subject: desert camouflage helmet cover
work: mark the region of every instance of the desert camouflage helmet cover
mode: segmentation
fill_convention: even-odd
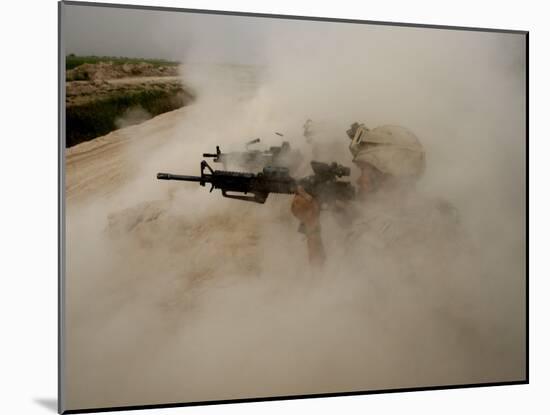
[[[351,139],[350,150],[353,156],[353,161],[357,163],[368,163],[384,173],[397,177],[419,178],[425,170],[425,150],[416,136],[409,130],[401,126],[387,125],[368,130],[363,124],[354,123],[347,132]]]

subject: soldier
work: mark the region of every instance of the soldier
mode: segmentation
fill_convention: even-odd
[[[408,129],[397,126],[383,126],[369,130],[362,124],[354,123],[347,132],[351,140],[349,148],[353,156],[353,162],[360,168],[361,173],[357,181],[358,189],[358,199],[353,208],[356,216],[347,243],[354,246],[366,244],[377,250],[388,248],[404,248],[419,241],[428,245],[441,237],[446,238],[455,233],[457,220],[456,210],[448,203],[440,200],[433,200],[422,197],[416,192],[416,183],[425,171],[425,151],[417,137]],[[300,188],[292,203],[291,211],[303,223],[306,234],[310,263],[321,266],[325,261],[325,250],[321,235],[320,210],[317,201]]]
[[[483,278],[483,266],[478,254],[459,226],[457,211],[448,202],[424,196],[415,185],[426,169],[425,151],[417,137],[405,127],[383,126],[370,130],[356,122],[347,132],[351,139],[350,149],[354,162],[360,169],[357,200],[353,202],[354,220],[343,244],[335,243],[331,246],[330,261],[326,261],[317,201],[300,188],[292,203],[292,213],[304,224],[310,262],[318,267],[318,276],[330,276],[329,283],[354,288],[346,299],[364,312],[362,327],[367,327],[381,356],[391,356],[387,363],[380,363],[380,376],[399,370],[400,376],[415,378],[426,376],[426,383],[433,382],[433,378],[466,383],[481,379],[497,367],[500,346],[492,340],[498,337],[488,323],[486,300],[492,288]],[[345,278],[345,284],[338,283],[339,277]]]

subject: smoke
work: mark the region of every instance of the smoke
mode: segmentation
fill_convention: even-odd
[[[137,124],[138,124],[151,118],[151,114],[144,109],[140,106],[136,106],[138,107],[133,107],[125,111],[122,117],[120,117],[115,120],[115,124],[117,128],[122,128]]]
[[[67,260],[67,408],[80,408],[148,404],[518,380],[524,377],[525,164],[525,67],[523,38],[517,35],[307,22],[278,21],[259,39],[263,47],[258,66],[196,64],[188,51],[180,73],[198,99],[191,105],[115,132],[101,140],[110,144],[92,154],[68,149]],[[198,175],[201,155],[220,145],[223,151],[243,151],[245,141],[261,136],[261,146],[280,145],[279,132],[307,157],[297,175],[309,174],[307,160],[337,161],[351,167],[346,130],[356,120],[372,127],[384,124],[402,124],[416,133],[426,147],[428,167],[418,189],[427,195],[447,199],[457,207],[468,242],[468,255],[432,245],[396,264],[359,247],[346,245],[346,234],[328,214],[323,216],[323,234],[329,259],[324,271],[310,269],[304,238],[290,212],[291,197],[271,194],[265,205],[229,200],[194,183],[157,182],[155,175],[160,171]],[[302,135],[306,119],[314,120],[314,147]],[[413,267],[423,272],[405,279],[404,274]]]

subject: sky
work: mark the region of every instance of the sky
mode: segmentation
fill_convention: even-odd
[[[66,52],[80,55],[97,55],[171,59],[184,59],[189,55],[201,62],[225,62],[251,64],[262,63],[262,46],[266,39],[266,35],[276,23],[282,23],[274,19],[263,19],[250,17],[167,12],[144,10],[135,10],[100,7],[70,5],[65,8],[66,37]]]
[[[386,36],[381,44],[406,41],[411,32],[434,33],[433,29],[395,27],[378,25],[279,19],[254,17],[205,14],[199,13],[130,9],[81,5],[67,5],[64,9],[65,38],[66,52],[81,55],[97,55],[171,59],[204,63],[264,64],[269,62],[268,51],[272,45],[287,46],[295,41],[304,45],[304,38],[313,46],[317,46],[318,42],[327,42],[327,53],[339,54],[340,42],[348,43],[350,39],[374,33]],[[493,35],[487,33],[445,30],[449,34],[453,33],[462,38],[481,38]],[[357,53],[365,52],[358,49]]]

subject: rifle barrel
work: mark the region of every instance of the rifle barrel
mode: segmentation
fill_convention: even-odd
[[[164,173],[158,173],[157,175],[157,179],[162,180],[176,180],[183,181],[200,182],[205,180],[199,176],[176,175],[175,174],[165,173]]]

